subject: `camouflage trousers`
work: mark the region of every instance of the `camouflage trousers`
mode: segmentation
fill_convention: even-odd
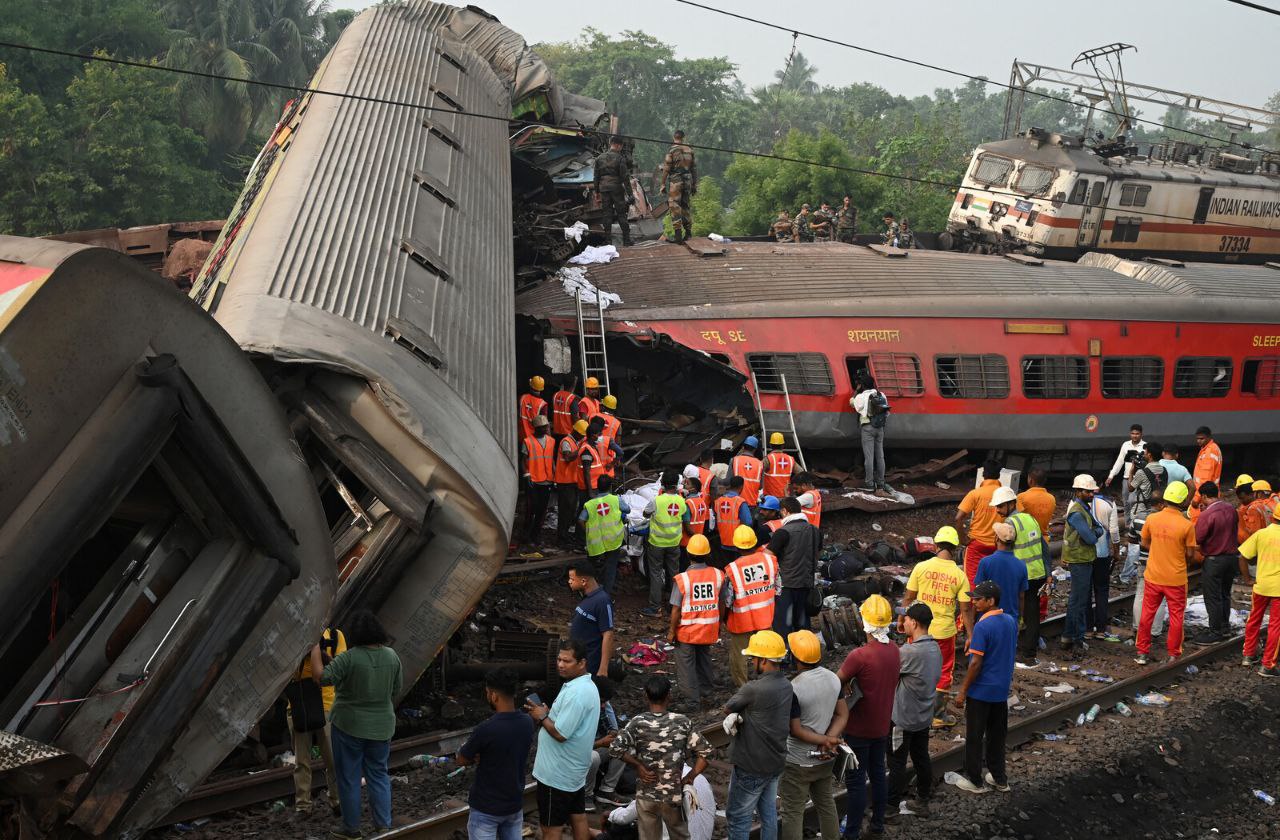
[[[601,190],[600,195],[601,207],[603,214],[602,221],[606,240],[611,239],[612,226],[615,220],[620,228],[624,244],[630,244],[631,238],[629,224],[627,219],[628,207],[625,194],[621,187],[615,190]]]
[[[690,209],[691,185],[688,178],[676,176],[669,179],[667,195],[668,199],[668,209],[671,215],[672,226],[678,237],[682,230],[685,238],[691,236],[691,216]]]
[[[842,229],[838,228],[836,232],[836,237],[837,241],[847,243],[852,245],[854,241],[855,231],[852,229]]]

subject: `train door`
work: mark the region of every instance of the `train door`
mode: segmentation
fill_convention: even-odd
[[[1077,245],[1081,248],[1092,248],[1097,244],[1102,224],[1108,182],[1106,178],[1100,178],[1089,182],[1087,192],[1083,191],[1082,197],[1084,204],[1081,210],[1081,219],[1078,235]],[[1077,190],[1079,183],[1086,183],[1083,179],[1077,184]]]

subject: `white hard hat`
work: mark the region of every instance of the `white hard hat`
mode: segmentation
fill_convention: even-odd
[[[1079,490],[1097,491],[1099,488],[1093,476],[1089,474],[1078,474],[1073,481],[1072,489]]]
[[[1010,488],[1002,486],[996,489],[989,504],[992,507],[997,507],[1003,504],[1016,501],[1017,497],[1015,492]]]
[[[682,474],[684,478],[699,478],[699,470],[697,466],[693,464],[687,464]]]

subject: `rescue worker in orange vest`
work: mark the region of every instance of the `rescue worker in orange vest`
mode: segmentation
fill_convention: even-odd
[[[588,425],[585,421],[579,421],[571,427],[569,434],[559,440],[556,450],[555,479],[557,498],[557,545],[562,549],[571,549],[570,532],[572,528],[574,542],[581,542],[582,531],[578,524],[578,515],[585,497],[579,489],[581,481],[581,463],[579,459],[579,450]]]
[[[744,485],[741,491],[741,495],[748,505],[754,506],[758,504],[763,474],[763,462],[756,456],[759,446],[759,440],[753,436],[749,436],[745,440],[739,452],[730,462],[730,471],[732,475],[743,478]]]
[[[524,438],[521,447],[521,455],[524,468],[523,476],[526,488],[523,540],[526,545],[536,548],[539,544],[539,540],[555,482],[556,441],[549,433],[549,420],[544,414],[536,414],[532,420],[532,434]]]
[[[598,417],[593,417],[590,422],[579,420],[575,425],[575,433],[578,428],[578,423],[586,423],[584,438],[579,443],[577,456],[580,466],[577,477],[579,490],[584,494],[582,498],[587,498],[594,493],[597,481],[604,473],[605,462],[599,448],[599,440],[604,422]]]
[[[1199,448],[1193,468],[1193,481],[1191,487],[1194,491],[1189,513],[1189,517],[1193,522],[1197,520],[1201,510],[1199,486],[1208,481],[1212,481],[1220,485],[1222,470],[1222,451],[1212,437],[1211,429],[1205,425],[1196,429],[1195,440]]]
[[[1252,504],[1256,498],[1253,489],[1254,480],[1249,474],[1242,474],[1237,477],[1234,490],[1237,501],[1238,528],[1237,537],[1239,543],[1243,544],[1251,535],[1266,526],[1259,513],[1253,509]]]
[[[589,421],[600,413],[600,400],[601,396],[599,380],[595,377],[588,377],[584,383],[585,395],[577,400],[576,419],[584,419]]]
[[[577,397],[573,392],[574,377],[565,376],[560,379],[559,389],[553,396],[551,405],[552,429],[553,435],[558,439],[568,436],[572,431],[575,415]]]
[[[774,600],[781,588],[776,559],[764,549],[759,547],[755,531],[748,526],[740,525],[734,533],[734,546],[744,553],[726,567],[722,601],[727,633],[727,643],[731,676],[736,686],[740,687],[748,681],[747,662],[742,652],[748,645],[751,634],[760,630],[771,629],[774,616]]]
[[[605,474],[616,478],[618,463],[625,455],[620,445],[621,427],[621,421],[613,414],[617,407],[617,398],[610,394],[604,396],[600,404],[601,410],[598,415],[603,421],[604,425],[600,440],[601,454],[605,461]]]
[[[781,527],[782,521],[780,499],[772,495],[766,495],[761,503],[755,510],[753,514],[755,521],[754,527],[758,543],[767,545],[774,532]]]
[[[695,463],[686,467],[685,475],[690,475],[690,469],[694,470],[700,484],[702,497],[709,508],[712,504],[712,492],[715,475],[711,468],[714,463],[715,451],[707,448],[700,453]]]
[[[549,417],[549,409],[546,400],[542,398],[542,393],[545,387],[545,382],[542,376],[535,375],[528,381],[529,391],[521,396],[519,400],[519,413],[520,435],[521,442],[534,434],[533,421],[536,416]]]
[[[702,493],[700,480],[696,477],[685,476],[683,490],[689,513],[689,520],[684,523],[681,544],[682,549],[681,570],[688,567],[689,562],[687,548],[690,539],[695,535],[705,535],[710,517],[710,510]]]
[[[675,645],[678,681],[687,698],[705,711],[713,706],[714,674],[711,657],[712,646],[719,640],[721,601],[724,579],[724,573],[705,564],[711,548],[705,536],[697,535],[690,539],[688,550],[692,562],[688,569],[676,576],[670,597],[671,611],[668,640]]]
[[[807,472],[802,472],[795,475],[792,479],[792,493],[797,499],[801,506],[801,511],[805,516],[808,522],[815,527],[821,528],[822,500],[822,494],[815,486],[812,476]]]
[[[1267,527],[1273,522],[1277,505],[1276,499],[1272,495],[1272,488],[1268,481],[1262,480],[1257,480],[1252,485],[1254,500],[1250,505],[1251,514],[1250,521],[1260,523],[1259,529]]]
[[[751,509],[742,496],[744,481],[743,476],[734,476],[729,479],[728,490],[716,499],[713,508],[716,521],[716,528],[721,547],[721,567],[738,555],[734,547],[734,533],[739,525],[753,526]]]
[[[793,457],[780,449],[770,449],[763,463],[763,472],[762,491],[764,495],[779,498],[786,496],[796,463]],[[785,444],[784,436],[780,432],[775,432],[770,435],[769,442],[770,447],[779,447]]]

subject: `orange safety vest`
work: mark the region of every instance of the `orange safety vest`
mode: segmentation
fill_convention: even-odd
[[[712,482],[714,478],[714,473],[709,469],[697,467],[701,488],[700,494],[704,502],[709,506],[711,503],[710,498]]]
[[[686,501],[690,515],[689,529],[694,534],[703,534],[708,520],[709,509],[705,500],[701,495],[687,496]],[[690,533],[682,533],[681,546],[687,545],[691,535]]]
[[[525,394],[520,397],[519,404],[519,413],[520,429],[522,438],[527,438],[533,435],[533,429],[532,422],[534,418],[545,411],[547,404],[545,400],[532,394]]]
[[[556,469],[555,462],[556,441],[549,435],[542,438],[531,436],[525,438],[524,445],[528,454],[526,469],[533,483],[551,483],[555,478]]]
[[[603,433],[609,435],[613,440],[620,439],[622,423],[615,415],[600,412],[600,416],[604,419],[604,426]]]
[[[1263,529],[1272,524],[1277,506],[1277,499],[1273,496],[1255,500],[1250,506],[1257,509],[1261,516]]]
[[[790,455],[778,450],[769,452],[764,463],[764,467],[762,487],[764,495],[771,495],[780,499],[785,496],[795,465],[795,461]]]
[[[578,399],[578,413],[581,418],[589,421],[594,417],[600,413],[599,401],[594,398],[584,396]]]
[[[749,456],[740,455],[733,458],[731,464],[731,476],[741,476],[744,480],[744,486],[741,492],[741,497],[751,506],[758,504],[763,466],[759,459]]]
[[[572,392],[560,390],[553,396],[552,409],[552,429],[554,434],[559,437],[568,435],[572,430],[574,420],[572,412],[573,403],[576,398]]]
[[[816,527],[820,527],[822,507],[822,494],[816,489],[809,492],[814,500],[813,506],[808,508],[802,507],[802,512],[810,524]]]
[[[599,478],[604,472],[604,464],[598,449],[584,439],[579,445],[574,459],[579,465],[577,472],[577,486],[581,489],[587,489],[586,481],[580,466],[584,451],[590,453],[592,457],[590,468],[591,488],[595,488]]]
[[[731,633],[748,633],[773,627],[775,588],[778,575],[776,559],[768,552],[758,551],[737,559],[727,566],[725,571],[733,591],[733,601],[726,624]]]
[[[782,527],[782,519],[773,519],[775,520],[770,520],[765,523],[766,526],[771,533],[776,531]]]
[[[715,503],[715,511],[717,522],[717,530],[722,545],[727,548],[733,548],[733,533],[740,523],[740,508],[746,502],[742,496],[733,496],[725,495],[718,498]]]
[[[599,436],[597,440],[597,446],[604,465],[603,470],[605,474],[611,477],[615,476],[615,463],[618,457],[611,447],[613,440],[612,436],[606,431]]]
[[[555,480],[557,484],[575,484],[582,487],[580,461],[578,457],[579,441],[570,435],[561,440],[557,446],[557,457],[555,463]]]
[[[677,640],[683,643],[709,645],[719,640],[720,610],[720,595],[724,579],[723,571],[705,565],[701,568],[692,567],[675,577],[675,584],[680,594],[680,619],[677,631]]]

